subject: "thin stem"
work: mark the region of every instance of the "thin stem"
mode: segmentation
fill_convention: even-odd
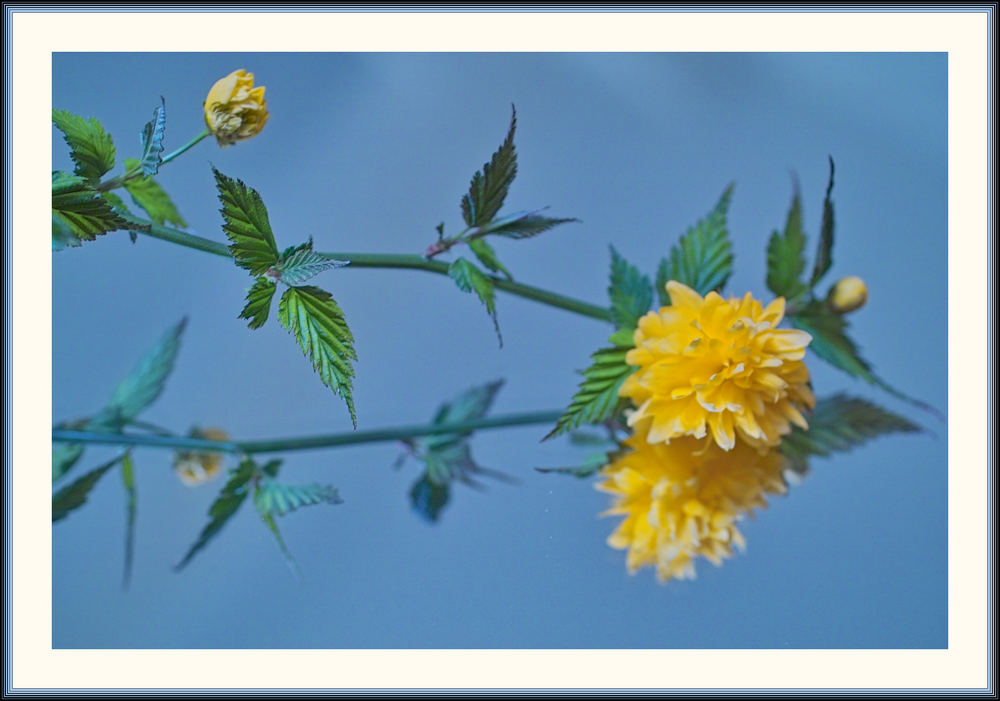
[[[211,134],[210,130],[207,128],[200,133],[188,142],[182,146],[162,158],[160,165],[164,165],[185,152],[203,140]]]
[[[131,169],[127,170],[123,175],[117,176],[97,185],[96,190],[99,192],[106,192],[121,186],[130,181],[144,174],[141,166],[136,166]],[[160,166],[164,165],[185,152],[210,135],[211,131],[207,128],[185,144],[161,159]]]
[[[599,320],[610,321],[610,311],[605,308],[540,288],[494,276],[489,276],[497,289],[554,307]],[[387,269],[400,268],[421,270],[448,276],[449,265],[445,262],[428,259],[421,255],[403,254],[364,254],[339,252],[326,254],[336,259],[350,261],[348,268],[378,268]],[[224,257],[232,257],[227,245],[163,225],[159,225],[137,217],[127,217],[140,228],[139,233],[180,245]]]
[[[298,451],[348,445],[401,440],[423,436],[467,432],[537,424],[550,424],[556,422],[563,412],[558,410],[510,414],[453,424],[404,426],[366,431],[288,438],[227,442],[177,436],[148,435],[53,429],[52,440],[56,442],[143,446],[172,449],[251,454]]]

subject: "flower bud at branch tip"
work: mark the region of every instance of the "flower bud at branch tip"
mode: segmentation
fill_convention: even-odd
[[[204,103],[204,109],[206,125],[215,136],[220,146],[224,147],[252,137],[259,133],[266,123],[269,116],[263,86],[255,88],[253,74],[240,69],[217,81],[210,90]]]
[[[839,314],[845,314],[853,311],[861,307],[866,303],[868,295],[867,287],[862,279],[856,276],[851,276],[840,279],[830,290],[827,299],[829,305],[833,311]]]

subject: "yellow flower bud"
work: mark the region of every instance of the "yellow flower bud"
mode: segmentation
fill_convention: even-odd
[[[220,146],[224,147],[252,137],[259,133],[264,126],[269,116],[264,95],[264,86],[253,88],[253,74],[240,69],[217,81],[210,90],[204,104],[205,120],[209,129],[216,137]]]
[[[220,474],[224,459],[224,454],[217,452],[179,452],[175,455],[174,468],[180,480],[187,486],[198,486],[211,480]],[[216,441],[229,441],[229,435],[223,430],[216,428],[199,429],[195,428],[190,432],[190,437]]]
[[[851,312],[861,307],[866,303],[868,294],[866,285],[860,277],[850,276],[841,279],[831,288],[828,297],[828,302],[831,308],[838,314],[843,314]]]

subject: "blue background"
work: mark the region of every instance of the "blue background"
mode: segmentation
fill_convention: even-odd
[[[829,281],[860,274],[869,284],[870,302],[850,320],[865,355],[886,380],[946,411],[947,325],[947,59],[942,54],[57,54],[53,61],[53,106],[100,119],[115,139],[120,159],[138,152],[138,133],[162,94],[167,104],[167,149],[175,148],[202,129],[201,103],[214,80],[245,67],[266,87],[271,119],[260,136],[222,151],[209,140],[165,167],[159,177],[195,233],[223,241],[209,162],[262,193],[281,248],[313,236],[319,251],[420,253],[434,240],[436,223],[460,230],[459,196],[505,135],[512,101],[518,108],[519,173],[504,211],[551,205],[551,214],[583,220],[527,241],[498,241],[496,251],[517,279],[604,305],[610,244],[649,273],[681,233],[709,210],[729,181],[737,183],[729,219],[736,261],[728,292],[768,297],[764,281],[766,236],[785,221],[794,173],[801,185],[811,244],[818,232],[828,155],[835,158],[837,238]],[[383,444],[287,454],[283,476],[293,482],[326,481],[338,486],[345,504],[301,510],[279,524],[304,573],[296,582],[252,508],[246,507],[181,575],[170,571],[199,532],[222,479],[193,490],[177,481],[165,450],[136,450],[139,508],[135,573],[130,591],[120,590],[124,512],[121,481],[109,474],[84,507],[53,528],[53,645],[71,648],[744,648],[915,648],[947,646],[947,434],[944,424],[811,358],[812,376],[820,397],[844,390],[876,401],[932,429],[934,435],[885,437],[848,454],[814,461],[808,478],[743,526],[749,549],[718,568],[699,561],[697,580],[659,585],[650,569],[629,577],[622,553],[604,544],[618,520],[596,517],[609,504],[592,482],[534,472],[533,467],[575,464],[586,452],[563,439],[540,444],[546,425],[478,433],[472,445],[480,463],[518,476],[519,486],[493,483],[485,494],[457,487],[439,525],[428,525],[408,508],[407,493],[419,466],[392,470],[399,446]],[[183,432],[193,424],[222,427],[242,439],[350,431],[344,403],[323,386],[277,320],[252,333],[238,317],[250,279],[226,260],[144,237],[133,246],[123,231],[53,256],[53,421],[89,415],[104,404],[114,386],[169,325],[190,316],[178,362],[164,395],[142,418]],[[347,270],[326,272],[316,281],[339,300],[358,342],[356,399],[361,429],[427,422],[440,402],[475,384],[507,378],[492,413],[564,407],[574,392],[578,374],[610,329],[599,322],[500,293],[497,306],[506,345],[500,350],[484,309],[445,278],[417,271]],[[65,144],[53,129],[53,168],[72,170]],[[78,473],[114,452],[89,449]]]

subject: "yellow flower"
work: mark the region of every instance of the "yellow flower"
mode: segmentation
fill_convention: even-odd
[[[220,146],[224,147],[252,137],[259,133],[264,126],[269,116],[264,95],[265,90],[264,86],[253,88],[253,74],[240,69],[217,81],[210,90],[204,104],[206,125],[216,137]]]
[[[179,452],[175,454],[174,468],[181,481],[188,486],[198,486],[211,480],[220,474],[224,459],[224,454],[219,452]],[[199,429],[195,428],[190,433],[191,437],[214,441],[229,441],[229,435],[221,429],[213,428]]]
[[[783,494],[787,489],[782,477],[787,461],[775,450],[763,454],[739,440],[730,451],[723,451],[713,442],[684,437],[668,443],[649,443],[645,435],[637,434],[625,440],[626,451],[601,471],[604,481],[595,486],[600,490],[616,496],[613,507],[601,515],[623,514],[626,518],[608,539],[610,547],[628,550],[626,564],[632,575],[643,566],[655,566],[659,581],[695,578],[694,559],[703,557],[718,565],[736,549],[744,550],[745,541],[736,524],[756,508],[766,508],[766,494]]]
[[[831,288],[828,297],[828,302],[833,310],[839,314],[845,314],[860,308],[866,303],[868,295],[867,286],[861,278],[856,276],[850,276],[841,279]]]
[[[736,445],[737,436],[761,450],[777,445],[793,424],[808,428],[802,411],[813,406],[816,400],[809,386],[809,372],[802,360],[812,336],[802,331],[776,328],[784,316],[784,298],[779,298],[764,307],[748,293],[740,299],[724,299],[713,291],[704,298],[684,285],[672,280],[665,285],[673,304],[642,316],[634,335],[635,346],[626,356],[627,363],[639,368],[623,382],[619,395],[631,399],[637,409],[628,416],[628,424],[657,444],[683,436],[705,437],[709,429],[717,445],[727,451]]]

